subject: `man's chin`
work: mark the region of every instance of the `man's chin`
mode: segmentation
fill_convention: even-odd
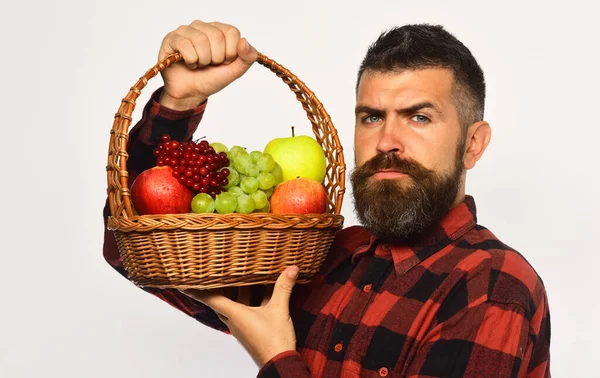
[[[386,242],[410,241],[421,236],[423,231],[428,227],[430,223],[422,224],[423,219],[416,218],[414,214],[418,212],[417,208],[407,209],[395,209],[387,208],[372,212],[360,218],[361,224],[374,236]]]

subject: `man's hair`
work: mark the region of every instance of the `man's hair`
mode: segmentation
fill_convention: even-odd
[[[483,72],[468,48],[440,25],[417,24],[395,27],[383,32],[374,43],[370,45],[359,69],[356,87],[357,91],[361,77],[365,71],[384,72],[399,72],[405,70],[416,70],[430,68],[443,68],[451,70],[454,76],[454,84],[452,90],[452,97],[458,112],[459,119],[465,132],[468,126],[483,119],[485,98],[485,82]]]

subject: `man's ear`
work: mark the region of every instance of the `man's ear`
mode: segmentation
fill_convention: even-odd
[[[491,137],[491,126],[485,121],[481,121],[475,123],[470,126],[467,132],[466,146],[463,160],[464,168],[468,170],[473,168],[481,157],[489,144]]]

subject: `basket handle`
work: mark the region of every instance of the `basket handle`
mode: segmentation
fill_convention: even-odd
[[[282,79],[295,94],[297,99],[302,105],[312,126],[316,139],[324,148],[327,164],[325,187],[328,193],[329,204],[328,209],[337,215],[340,213],[345,189],[345,172],[346,168],[342,147],[336,130],[321,103],[309,88],[286,68],[259,52],[257,62],[269,69]],[[129,135],[128,131],[132,121],[132,114],[135,108],[137,99],[149,80],[171,65],[183,59],[182,55],[177,52],[168,56],[149,69],[130,89],[129,93],[122,99],[121,104],[115,116],[110,135],[107,170],[108,191],[108,199],[111,215],[115,217],[123,216],[128,218],[133,216],[133,211],[128,180],[127,164],[128,154],[126,149]]]

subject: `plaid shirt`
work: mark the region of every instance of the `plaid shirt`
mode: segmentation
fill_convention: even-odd
[[[339,232],[320,271],[310,284],[296,286],[291,300],[290,309],[297,336],[297,350],[279,354],[259,370],[258,377],[549,377],[550,318],[547,297],[542,280],[522,255],[496,238],[493,233],[477,223],[474,198],[466,196],[465,201],[453,209],[434,227],[427,237],[409,244],[401,242],[390,244],[380,242],[360,226],[351,226]],[[154,164],[152,149],[165,131],[178,140],[190,140],[198,125],[206,105],[188,111],[178,112],[163,108],[156,102],[160,88],[145,107],[142,120],[130,131],[129,172],[132,177]],[[175,290],[144,289],[202,323],[217,330],[230,333],[212,310]],[[112,231],[105,230],[104,256],[111,266],[125,276]]]

